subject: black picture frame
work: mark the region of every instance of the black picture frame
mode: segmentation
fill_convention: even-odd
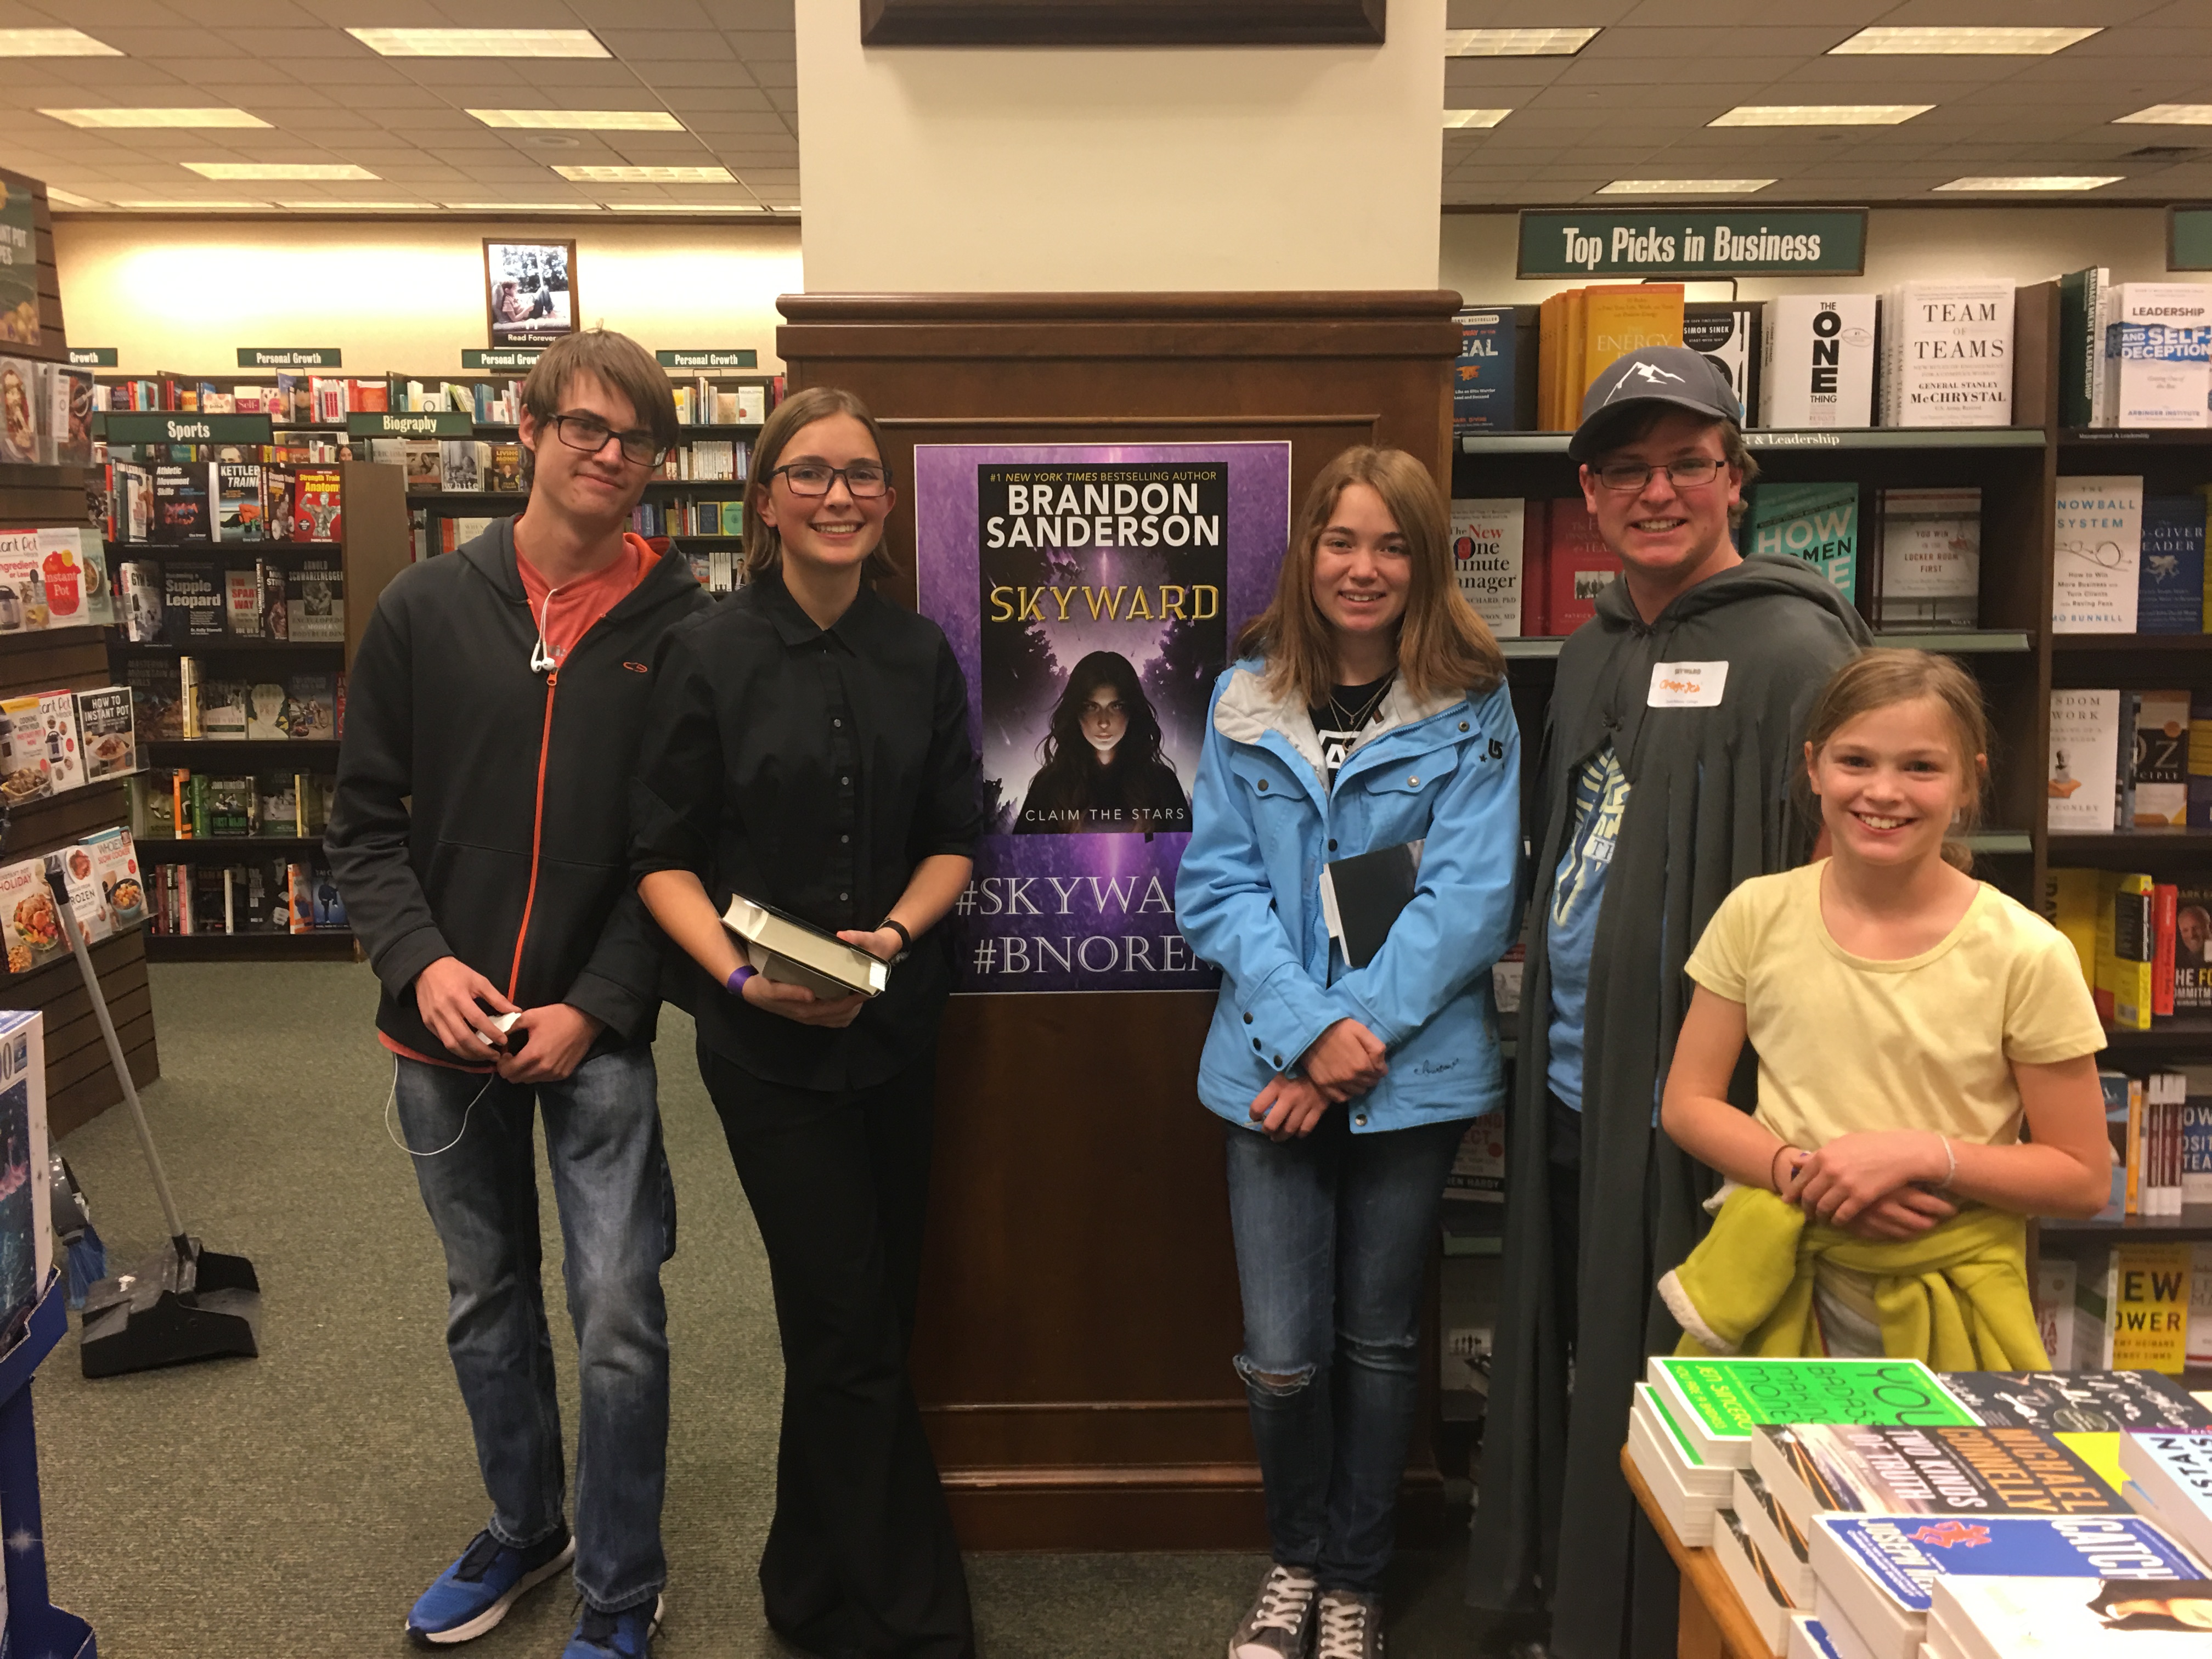
[[[492,349],[549,345],[581,328],[577,272],[577,242],[573,239],[483,238],[483,242],[486,287],[488,344]],[[512,301],[501,290],[514,283],[517,290]],[[523,315],[510,314],[518,305],[528,307]]]

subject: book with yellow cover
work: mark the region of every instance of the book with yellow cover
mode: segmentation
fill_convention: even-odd
[[[1574,383],[1573,399],[1577,414],[1587,390],[1601,371],[1627,353],[1649,346],[1683,344],[1684,290],[1682,284],[1595,285],[1583,291],[1583,328],[1578,377]]]
[[[1589,382],[1583,370],[1587,336],[1587,289],[1578,289],[1568,292],[1565,305],[1565,337],[1559,398],[1560,404],[1560,424],[1563,429],[1572,430],[1578,426],[1583,396]]]
[[[1565,349],[1566,290],[1545,298],[1540,306],[1538,381],[1539,428],[1548,430],[1563,430],[1559,416],[1560,385],[1564,376],[1563,357]]]
[[[2097,942],[2100,909],[2099,871],[2075,867],[2052,867],[2046,872],[2045,915],[2074,946],[2086,982],[2094,992],[2096,982]]]
[[[2111,1250],[2106,1283],[2107,1352],[2105,1369],[2157,1371],[2177,1376],[2185,1370],[2192,1247],[2185,1244],[2115,1244]]]
[[[2150,910],[2154,879],[2147,874],[2100,872],[2096,972],[2093,993],[2099,1012],[2115,1030],[2148,1030],[2151,1025],[2153,939]]]

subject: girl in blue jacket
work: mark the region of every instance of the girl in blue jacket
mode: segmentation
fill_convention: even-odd
[[[1313,483],[1284,561],[1273,603],[1239,638],[1240,659],[1218,682],[1193,794],[1193,829],[1176,884],[1180,926],[1195,951],[1224,975],[1198,1079],[1203,1103],[1227,1121],[1228,1178],[1246,1331],[1239,1356],[1265,1486],[1274,1565],[1230,1645],[1231,1659],[1376,1659],[1382,1650],[1379,1596],[1415,1406],[1419,1292],[1446,1177],[1468,1121],[1499,1107],[1504,1090],[1487,970],[1513,938],[1519,847],[1519,740],[1496,641],[1456,588],[1449,546],[1447,503],[1426,469],[1404,452],[1358,447],[1338,456]],[[1320,883],[1327,863],[1412,843],[1415,891],[1364,964],[1352,967]]]

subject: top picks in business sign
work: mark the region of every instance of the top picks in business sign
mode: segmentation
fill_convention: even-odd
[[[1524,211],[1520,216],[1518,274],[1522,278],[1608,276],[1633,278],[1808,274],[1857,275],[1863,271],[1866,211],[1862,208],[1743,213],[1733,209],[1641,214],[1562,210]]]

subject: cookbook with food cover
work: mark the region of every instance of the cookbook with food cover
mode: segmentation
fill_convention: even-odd
[[[131,831],[118,827],[99,832],[83,843],[92,856],[94,871],[112,927],[118,930],[141,924],[146,919],[143,878]]]
[[[80,527],[51,527],[35,531],[35,550],[50,627],[108,626],[117,619],[102,541],[96,531]]]
[[[48,878],[59,879],[79,930],[88,943],[108,938],[113,930],[97,878],[91,850],[81,843],[52,851],[44,855]]]
[[[0,460],[32,465],[40,461],[39,366],[30,362],[15,357],[0,357]]]
[[[0,867],[0,937],[4,937],[9,974],[23,974],[58,957],[66,948],[42,859],[27,859]]]
[[[0,802],[10,806],[52,795],[54,789],[52,770],[47,760],[44,724],[37,695],[0,700]]]

